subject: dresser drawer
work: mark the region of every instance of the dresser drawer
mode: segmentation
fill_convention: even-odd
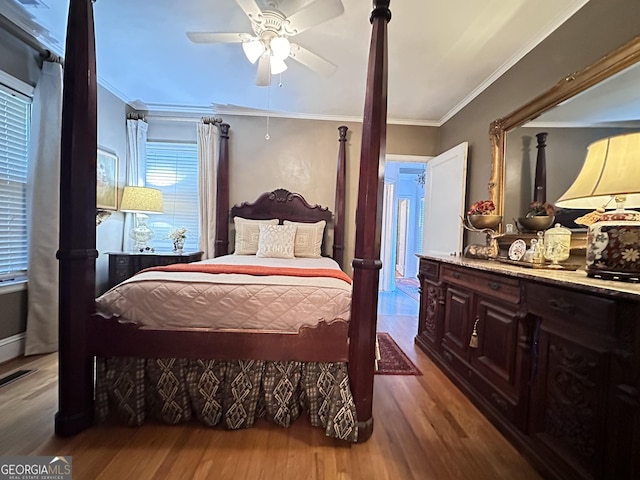
[[[435,262],[424,259],[420,259],[419,268],[419,273],[428,279],[435,282],[438,280],[439,270],[439,263]]]
[[[494,297],[513,304],[520,304],[520,282],[518,279],[505,277],[500,275],[463,268],[448,266],[442,266],[442,276],[443,280],[450,284],[467,287],[471,290]]]
[[[126,256],[115,256],[115,262],[116,268],[121,266],[128,267],[130,264],[130,257]]]
[[[613,333],[612,321],[615,317],[616,311],[616,302],[612,299],[608,299],[570,290],[533,283],[527,283],[526,288],[527,308],[530,313],[545,318],[551,318],[577,325],[582,325],[601,332]]]

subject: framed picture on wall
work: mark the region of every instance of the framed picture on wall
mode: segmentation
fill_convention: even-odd
[[[118,158],[115,154],[98,147],[97,156],[97,161],[96,208],[100,209],[117,210],[117,176]]]

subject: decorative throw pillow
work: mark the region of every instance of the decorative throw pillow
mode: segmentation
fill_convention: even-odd
[[[260,220],[252,220],[239,217],[234,217],[235,233],[235,247],[234,254],[241,255],[255,255],[258,249],[259,233],[259,225],[263,224],[276,225],[280,222],[278,219]]]
[[[257,257],[274,258],[294,258],[294,243],[296,232],[296,226],[292,225],[259,225],[259,239]]]
[[[294,225],[297,227],[295,241],[294,253],[295,257],[317,258],[321,257],[322,251],[322,243],[324,231],[326,224],[324,220],[314,223],[303,223],[287,221],[285,220],[283,225]]]

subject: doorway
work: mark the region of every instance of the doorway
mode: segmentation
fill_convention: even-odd
[[[385,163],[381,249],[382,269],[380,275],[379,290],[383,292],[394,292],[399,284],[417,282],[418,259],[415,254],[422,251],[426,162],[432,157],[388,155]]]

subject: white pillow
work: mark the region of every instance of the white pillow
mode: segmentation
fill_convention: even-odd
[[[259,225],[264,224],[277,225],[280,221],[277,219],[261,220],[252,220],[234,216],[235,234],[235,247],[234,254],[241,255],[255,255],[258,249],[259,233]]]
[[[295,257],[316,258],[320,258],[322,253],[322,243],[324,231],[327,222],[323,220],[315,223],[303,223],[287,221],[285,220],[283,225],[294,225],[297,227],[295,241],[294,253]]]
[[[294,243],[296,232],[296,226],[292,225],[267,225],[261,224],[259,227],[259,240],[257,253],[257,257],[272,258],[294,258]]]

